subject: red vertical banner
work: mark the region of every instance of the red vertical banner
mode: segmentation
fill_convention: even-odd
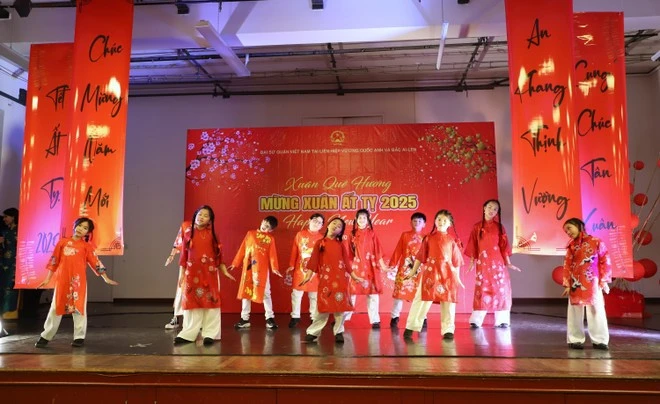
[[[73,102],[71,91],[73,43],[68,43],[56,44],[32,45],[30,52],[25,129],[19,211],[22,212],[18,236],[18,248],[15,288],[33,288],[45,278],[46,265],[55,245],[59,239],[65,164],[70,127],[70,113]]]
[[[632,262],[631,209],[629,195],[628,138],[627,127],[624,28],[623,13],[602,13],[591,12],[574,14],[575,41],[574,48],[576,83],[575,110],[578,143],[583,217],[589,233],[598,237],[607,244],[612,260],[613,276],[618,277],[632,276]]]
[[[571,0],[505,0],[508,47],[511,109],[514,233],[513,252],[520,253],[550,255],[563,255],[568,240],[562,229],[564,221],[574,216],[581,217],[581,209],[578,158],[573,110],[573,99],[574,75],[572,49],[573,38],[573,13]]]
[[[77,4],[74,49],[74,80],[73,84],[74,104],[70,150],[65,177],[64,209],[62,227],[70,233],[72,222],[79,216],[90,217],[95,223],[94,242],[97,246],[97,253],[104,255],[123,255],[123,184],[130,56],[133,20],[133,0],[84,0]]]

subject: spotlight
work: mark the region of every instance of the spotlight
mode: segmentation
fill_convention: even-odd
[[[312,10],[321,10],[324,8],[324,4],[323,0],[311,0],[311,6]]]
[[[4,7],[0,7],[0,20],[7,20],[12,18],[8,9]]]
[[[30,0],[15,0],[13,6],[13,7],[16,11],[20,17],[25,18],[29,15],[32,8],[32,1]]]
[[[175,5],[177,9],[177,14],[180,15],[185,15],[189,14],[189,6],[186,4],[182,2],[175,2]]]

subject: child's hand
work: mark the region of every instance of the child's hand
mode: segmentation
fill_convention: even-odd
[[[110,285],[115,286],[119,285],[119,283],[107,277],[104,278],[105,283]]]
[[[273,273],[281,278],[284,276],[278,271],[280,270],[274,269],[272,271]]]
[[[561,297],[568,296],[570,292],[570,288],[568,287],[566,287],[563,292]]]
[[[313,271],[309,270],[305,270],[304,273],[304,277],[303,281],[299,284],[300,287],[306,284],[311,280],[313,275]]]
[[[510,270],[514,270],[518,272],[521,272],[521,269],[511,263],[509,263],[508,265],[507,263],[507,268],[512,269]]]
[[[294,267],[292,266],[288,268],[286,268],[288,269],[284,272],[288,274],[289,273],[293,271],[294,269]]]
[[[607,283],[603,283],[601,287],[603,291],[603,293],[608,294],[609,294],[610,290],[609,285]]]
[[[40,289],[46,286],[49,282],[48,280],[46,280],[42,281],[39,285],[35,288]]]
[[[475,261],[471,261],[470,266],[469,266],[467,271],[468,273],[473,271],[475,267]]]
[[[174,259],[174,255],[169,255],[168,258],[167,258],[164,266],[168,266],[173,260]]]

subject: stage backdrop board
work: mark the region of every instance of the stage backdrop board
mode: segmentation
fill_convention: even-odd
[[[306,227],[309,216],[317,211],[323,213],[327,221],[338,214],[347,221],[347,231],[352,227],[356,210],[364,207],[371,211],[374,228],[383,246],[387,263],[402,231],[410,230],[410,215],[419,210],[427,215],[426,233],[431,230],[435,213],[441,209],[449,209],[453,214],[460,239],[466,243],[472,225],[481,219],[483,201],[497,197],[496,162],[493,123],[470,123],[299,127],[202,129],[189,130],[186,154],[185,219],[190,220],[195,209],[204,204],[210,205],[216,213],[216,231],[223,246],[226,264],[230,264],[247,230],[257,229],[262,219],[268,215],[276,216],[280,224],[273,234],[276,240],[280,271],[287,270],[293,239],[297,231]],[[281,278],[271,275],[272,296],[276,313],[290,313],[290,287]],[[238,284],[222,278],[222,312],[240,312],[240,302],[236,298]],[[466,289],[459,292],[458,312],[470,312],[472,305],[474,274],[466,275],[467,264],[462,269]],[[385,290],[381,297],[380,312],[391,311],[392,276],[385,276]],[[357,311],[365,311],[365,299],[359,297]],[[253,305],[253,313],[263,312],[263,305]],[[307,298],[303,302],[303,311],[307,308]]]

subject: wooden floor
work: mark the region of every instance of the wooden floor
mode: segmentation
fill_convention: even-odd
[[[72,320],[65,318],[57,335],[45,350],[34,348],[44,318],[5,324],[12,335],[0,339],[0,403],[179,403],[183,400],[193,403],[233,401],[275,403],[308,400],[318,403],[358,402],[399,403],[417,401],[429,404],[455,398],[459,402],[475,402],[486,399],[540,403],[592,402],[633,404],[660,401],[660,334],[658,304],[648,307],[654,317],[644,320],[610,320],[610,351],[593,350],[588,340],[583,351],[569,350],[565,342],[565,305],[514,305],[511,329],[497,329],[487,322],[482,329],[469,329],[466,315],[458,315],[455,341],[442,341],[438,314],[430,315],[428,330],[407,341],[402,338],[402,329],[389,329],[389,314],[382,313],[383,329],[372,331],[365,314],[357,314],[347,325],[344,345],[335,344],[330,327],[325,329],[318,343],[303,343],[307,318],[295,329],[288,329],[288,315],[278,315],[279,330],[266,330],[263,315],[253,315],[251,330],[233,330],[238,314],[223,314],[222,338],[209,348],[200,342],[176,347],[171,343],[176,333],[162,328],[170,317],[167,305],[90,304],[88,332],[85,348],[71,348]]]

